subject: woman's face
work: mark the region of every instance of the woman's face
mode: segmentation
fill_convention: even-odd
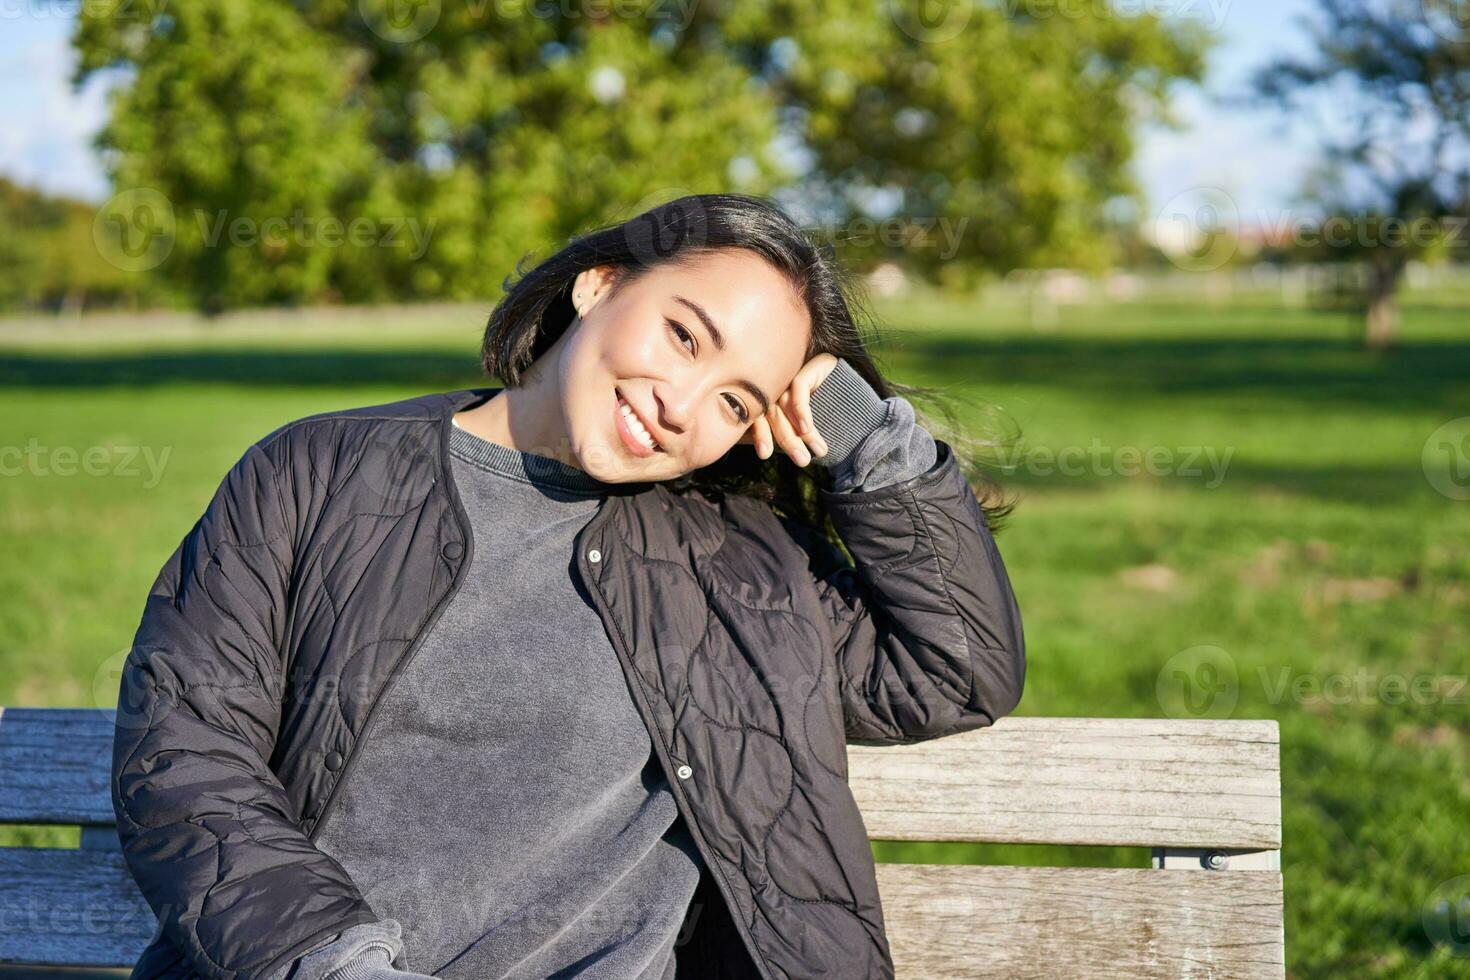
[[[789,283],[761,257],[742,249],[726,249],[659,266],[612,294],[609,270],[592,269],[577,276],[572,300],[583,312],[558,342],[557,372],[568,437],[584,471],[605,482],[658,481],[677,477],[720,459],[788,386],[803,365],[811,329],[809,313]]]

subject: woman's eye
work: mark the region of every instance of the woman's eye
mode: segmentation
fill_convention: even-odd
[[[727,402],[731,405],[740,421],[747,424],[749,420],[749,414],[742,404],[736,399],[726,394]]]
[[[669,320],[667,323],[681,344],[688,340],[688,349],[694,352],[694,338],[686,329],[676,322]]]

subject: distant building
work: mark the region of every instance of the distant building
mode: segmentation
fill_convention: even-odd
[[[890,261],[883,261],[867,274],[867,287],[874,296],[891,297],[907,293],[911,284],[908,276],[897,263]]]

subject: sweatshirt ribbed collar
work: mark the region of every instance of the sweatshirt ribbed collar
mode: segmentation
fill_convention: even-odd
[[[451,416],[449,447],[452,454],[475,466],[526,482],[586,495],[596,495],[608,493],[610,485],[575,467],[554,458],[510,448],[488,440],[464,430]]]

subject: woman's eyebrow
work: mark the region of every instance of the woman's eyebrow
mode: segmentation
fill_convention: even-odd
[[[704,308],[698,303],[676,294],[674,300],[684,305],[694,312],[701,321],[710,335],[717,349],[723,351],[726,345],[722,334]]]
[[[699,319],[709,334],[717,349],[723,351],[726,345],[724,337],[707,312],[700,304],[685,297],[676,294],[673,299],[691,310]],[[761,403],[763,415],[769,410],[770,400],[761,388],[748,380],[743,380],[737,383]]]

